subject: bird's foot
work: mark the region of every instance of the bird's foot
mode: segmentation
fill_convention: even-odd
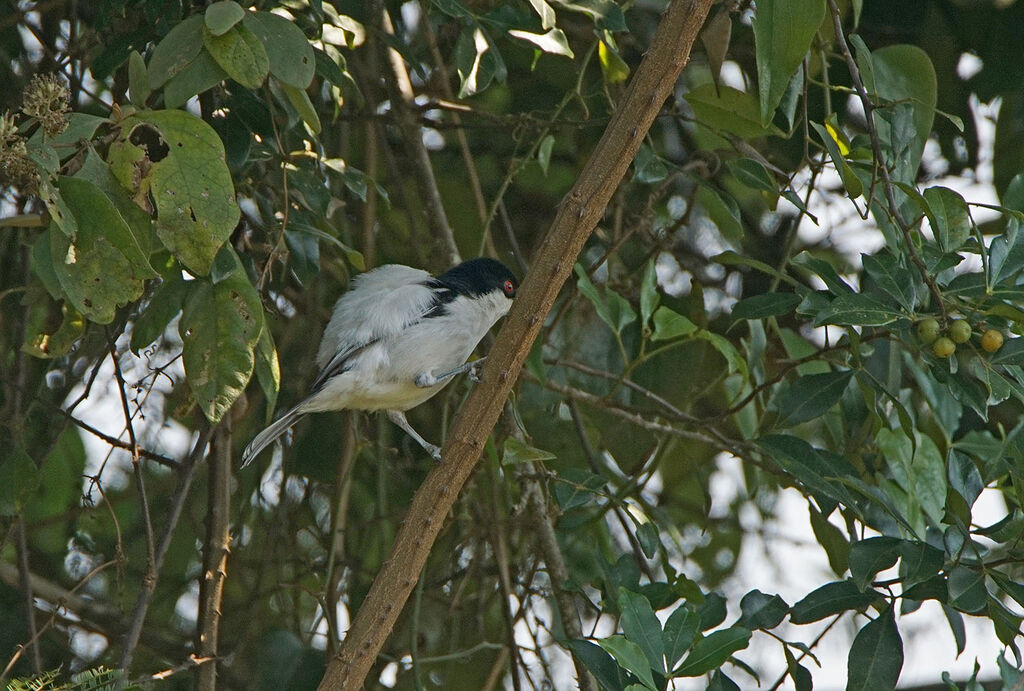
[[[429,444],[424,445],[424,448],[437,464],[442,463],[441,448],[435,445],[427,443]]]
[[[420,388],[429,388],[435,386],[440,380],[430,372],[422,372],[416,376],[414,380],[415,385]]]
[[[483,364],[487,357],[483,357],[472,362],[467,372],[468,379],[478,384],[481,381],[480,374]]]

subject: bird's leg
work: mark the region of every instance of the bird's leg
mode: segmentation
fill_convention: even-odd
[[[479,368],[486,359],[486,357],[482,357],[474,361],[466,363],[450,371],[435,375],[431,372],[423,372],[417,375],[414,382],[417,387],[424,388],[429,388],[447,379],[458,375],[467,372],[470,379],[475,382],[479,382]]]
[[[433,457],[436,462],[441,462],[440,447],[429,443],[424,439],[415,431],[407,420],[405,415],[402,411],[390,410],[386,412],[388,419],[399,427],[418,443],[426,451]]]

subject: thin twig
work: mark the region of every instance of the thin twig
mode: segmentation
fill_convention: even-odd
[[[33,672],[38,675],[42,670],[41,656],[37,640],[39,633],[36,622],[35,615],[34,598],[31,580],[31,574],[25,529],[24,516],[20,514],[17,519],[16,532],[16,540],[18,556],[19,578],[19,585],[25,600],[27,626],[30,638],[26,646],[29,650],[31,663]]]
[[[194,477],[194,471],[199,457],[205,449],[214,429],[210,427],[204,427],[200,432],[190,454],[179,467],[178,483],[172,496],[169,510],[165,518],[164,531],[157,546],[152,569],[148,569],[133,609],[130,626],[123,639],[123,647],[118,666],[127,670],[130,666],[157,583],[164,559],[171,543]]]

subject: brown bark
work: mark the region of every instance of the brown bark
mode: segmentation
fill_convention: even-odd
[[[670,95],[713,0],[674,0],[663,15],[653,40],[602,137],[563,204],[522,285],[516,301],[488,357],[481,379],[457,416],[442,454],[445,460],[432,470],[415,496],[388,557],[361,606],[337,654],[330,660],[319,690],[360,689],[411,592],[448,513],[473,469],[541,326],[585,242],[600,218],[666,98]]]

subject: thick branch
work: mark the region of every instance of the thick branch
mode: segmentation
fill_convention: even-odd
[[[197,655],[206,658],[216,658],[219,636],[220,610],[226,574],[226,566],[230,543],[230,509],[232,465],[230,419],[226,417],[212,437],[212,450],[209,460],[209,483],[207,517],[207,533],[203,553],[203,570],[200,576],[199,606],[196,647]],[[202,691],[211,691],[216,688],[217,664],[207,664],[198,667],[196,688]]]
[[[650,47],[602,137],[561,208],[537,255],[483,370],[482,382],[474,389],[456,419],[442,454],[445,460],[430,473],[415,496],[389,556],[359,610],[337,655],[331,659],[319,689],[360,689],[411,592],[448,513],[462,487],[473,470],[506,399],[558,293],[570,273],[575,259],[598,221],[688,59],[694,41],[708,13],[712,0],[674,0],[663,16]]]

